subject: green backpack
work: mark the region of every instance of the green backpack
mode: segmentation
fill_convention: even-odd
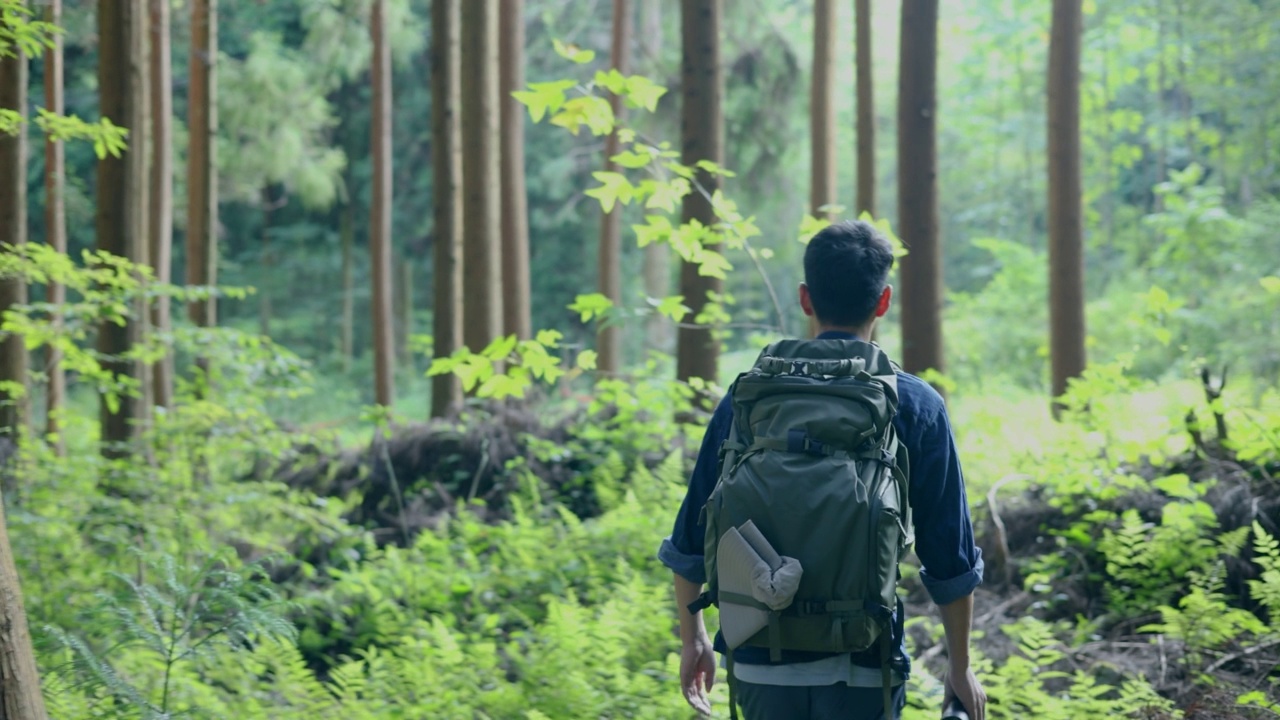
[[[898,405],[896,368],[877,345],[857,340],[786,340],[766,347],[751,370],[739,376],[732,387],[733,425],[721,452],[720,477],[703,510],[706,532],[704,555],[709,588],[704,601],[720,606],[722,631],[735,619],[725,605],[747,607],[764,626],[739,644],[769,649],[771,662],[779,662],[783,650],[840,653],[866,651],[879,641],[887,699],[890,690],[891,622],[900,561],[912,541],[908,491],[908,460],[892,424]],[[717,556],[726,534],[740,535],[765,540],[761,555],[797,561],[802,573],[790,603],[779,609],[741,591],[730,592],[721,587]],[[754,625],[739,629],[739,637],[754,630]]]

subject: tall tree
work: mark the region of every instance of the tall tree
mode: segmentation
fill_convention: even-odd
[[[370,211],[370,240],[373,282],[372,295],[372,315],[374,338],[375,401],[380,405],[391,406],[394,396],[394,358],[391,254],[392,168],[392,99],[390,49],[387,39],[386,16],[386,0],[374,0],[370,26],[373,54],[371,69],[373,92],[373,117],[371,127],[371,149],[373,169],[372,201]]]
[[[499,162],[498,0],[467,0],[461,3],[461,76],[468,79],[461,89],[463,209],[464,339],[466,346],[473,351],[480,351],[503,332],[502,307],[503,292]]]
[[[668,296],[671,284],[670,259],[670,246],[665,243],[650,243],[643,250],[643,277],[646,296],[653,298],[662,298]],[[662,2],[640,2],[642,30],[639,39],[647,62],[657,64],[663,44]],[[646,320],[646,344],[648,349],[669,352],[672,339],[672,329],[670,319],[660,313],[651,313]]]
[[[216,99],[217,95],[217,0],[191,0],[191,36],[189,62],[187,186],[188,198],[187,237],[187,285],[212,287],[217,281],[218,237],[216,165],[214,145],[217,129]],[[199,327],[214,327],[217,323],[217,305],[214,297],[189,303],[188,314],[193,324]],[[207,361],[201,359],[200,365],[207,370]]]
[[[724,84],[720,53],[723,6],[721,0],[681,0],[682,63],[681,70],[682,163],[692,166],[702,159],[721,164],[724,152],[723,94]],[[677,379],[684,381],[699,377],[714,382],[717,378],[719,346],[709,326],[694,323],[680,326],[677,337]],[[723,284],[716,278],[700,275],[698,266],[685,262],[681,268],[680,288],[686,303],[692,311],[689,317],[696,318],[708,302],[710,293],[720,293]],[[709,198],[718,186],[718,178],[700,169],[694,179],[704,192],[695,191],[683,198],[682,221],[698,220],[707,227],[717,220]]]
[[[524,15],[525,0],[500,0],[499,56],[499,94],[501,137],[501,217],[504,332],[525,340],[532,337],[529,236],[525,168],[524,135],[525,109],[510,93],[524,89],[525,24]]]
[[[871,12],[871,0],[855,0],[856,72],[857,117],[856,121],[857,141],[857,186],[856,209],[859,216],[864,213],[874,216],[876,201],[875,124],[872,53]]]
[[[1070,380],[1081,375],[1086,367],[1084,275],[1080,125],[1080,66],[1082,23],[1082,0],[1054,0],[1047,83],[1049,280],[1050,302],[1052,389],[1054,398],[1059,398],[1065,391]]]
[[[433,282],[434,292],[433,315],[433,353],[436,358],[448,357],[462,345],[462,234],[460,138],[458,120],[459,94],[459,0],[431,0],[431,72],[433,204]],[[452,372],[433,377],[431,417],[444,417],[456,412],[462,401],[461,381]]]
[[[0,504],[0,624],[5,630],[0,636],[0,718],[7,720],[47,720],[47,714],[42,694],[18,576],[11,546],[8,537],[2,501]]]
[[[27,231],[26,202],[26,126],[21,126],[15,134],[0,133],[0,177],[6,179],[0,185],[0,253],[25,244]],[[0,108],[16,110],[25,117],[27,106],[27,59],[17,47],[8,47],[12,54],[0,54]],[[0,381],[26,385],[27,355],[23,338],[16,335],[5,335],[0,340]],[[20,434],[26,422],[28,402],[26,394],[0,391],[0,433],[14,439]],[[19,278],[0,279],[0,314],[27,301],[27,287]]]
[[[98,7],[98,31],[99,45],[98,82],[102,115],[132,132],[130,145],[119,157],[107,156],[98,160],[96,179],[96,213],[95,230],[98,249],[138,262],[146,257],[147,156],[145,151],[146,85],[147,72],[145,50],[147,13],[143,4],[134,0],[100,0]],[[101,324],[98,335],[98,350],[106,359],[105,366],[119,376],[142,377],[138,363],[123,358],[139,337],[146,320],[132,316],[124,326],[108,321]],[[100,403],[102,451],[109,456],[118,456],[129,451],[124,445],[132,439],[142,404],[135,398],[123,397],[113,404],[104,396]]]
[[[599,291],[619,306],[622,300],[621,244],[621,207],[617,205],[603,215],[599,245],[598,264],[598,277]],[[629,46],[631,34],[630,8],[628,0],[613,0],[611,66],[624,75],[630,73],[630,59]],[[600,330],[597,343],[598,355],[598,369],[604,374],[616,374],[622,366],[622,329],[615,324]],[[619,139],[616,130],[608,136],[605,143],[605,172],[617,172],[617,166],[611,158],[619,153]],[[611,95],[610,103],[616,119],[621,119],[624,108],[619,95]]]
[[[149,218],[150,248],[149,258],[155,270],[156,278],[160,283],[171,283],[171,260],[173,223],[172,84],[170,29],[170,0],[150,0],[150,46],[151,156]],[[168,353],[152,369],[153,393],[155,404],[162,407],[170,407],[173,397],[173,357]],[[167,334],[171,328],[171,305],[168,297],[158,297],[153,302],[151,322],[156,331]]]
[[[810,213],[816,217],[830,217],[831,213],[820,208],[836,203],[835,123],[834,78],[837,22],[834,0],[815,0],[813,19],[813,53],[810,118],[811,122],[811,160]]]
[[[55,251],[66,254],[67,249],[67,235],[65,205],[65,147],[63,141],[46,136],[45,151],[45,213],[46,241]],[[59,454],[65,452],[65,441],[60,432],[60,415],[65,401],[66,389],[66,375],[61,367],[61,353],[50,345],[47,361],[46,433],[58,438],[54,446]],[[64,112],[64,71],[63,42],[61,34],[54,34],[45,50],[44,88],[46,109],[61,116]],[[52,282],[46,286],[47,301],[57,307],[65,301],[65,289],[60,283]],[[45,21],[56,26],[61,26],[62,0],[51,0],[45,12]],[[62,321],[55,317],[55,322],[59,328]]]
[[[909,249],[901,268],[902,363],[908,372],[918,373],[930,369],[942,372],[944,367],[941,315],[943,291],[941,270],[942,256],[939,235],[939,211],[937,191],[936,116],[936,67],[938,0],[915,0],[902,3],[899,84],[898,135],[898,223],[900,235]]]

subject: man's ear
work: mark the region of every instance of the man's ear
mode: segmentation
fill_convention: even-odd
[[[801,307],[805,315],[809,317],[814,317],[814,313],[811,296],[806,283],[799,284],[799,299]]]
[[[877,305],[875,315],[878,318],[883,317],[888,311],[892,297],[892,286],[886,286],[879,299]]]

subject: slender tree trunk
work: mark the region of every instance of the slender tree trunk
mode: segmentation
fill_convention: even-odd
[[[432,151],[434,236],[433,241],[433,357],[446,358],[462,346],[462,311],[461,152],[458,120],[459,92],[460,33],[458,0],[432,0],[431,34]],[[431,417],[446,417],[456,412],[462,403],[462,392],[458,377],[451,373],[432,377]]]
[[[272,307],[270,295],[267,285],[274,277],[274,257],[270,242],[270,235],[272,227],[272,216],[275,206],[271,197],[271,192],[269,184],[264,184],[260,191],[260,199],[262,214],[261,243],[261,267],[263,280],[262,287],[258,288],[259,298],[259,308],[260,334],[269,337],[271,333],[270,328],[272,316]]]
[[[667,243],[651,243],[643,249],[643,277],[646,296],[654,298],[663,298],[668,295],[671,287],[670,248]],[[662,2],[640,2],[643,30],[639,38],[649,62],[657,62],[663,43]],[[670,319],[658,313],[651,313],[646,320],[646,344],[649,349],[664,352],[670,352],[672,343],[672,326]]]
[[[372,319],[374,327],[375,399],[378,405],[390,406],[394,398],[394,364],[391,239],[392,197],[392,96],[390,54],[386,25],[386,0],[374,0],[372,8],[371,31],[373,54],[371,69],[373,89],[373,118],[371,126],[371,149],[373,168],[373,184],[370,239],[373,283],[372,294]]]
[[[616,307],[622,305],[622,279],[621,260],[622,252],[621,231],[622,209],[616,204],[611,211],[603,214],[600,235],[598,262],[598,284],[600,293],[611,299]],[[631,35],[630,5],[628,0],[613,0],[611,67],[625,75],[630,74],[630,56],[629,47]],[[598,369],[605,375],[616,375],[622,367],[622,329],[616,324],[600,330],[598,336]],[[616,130],[605,139],[605,172],[617,172],[618,166],[610,159],[621,151]],[[610,104],[618,122],[623,118],[624,108],[619,96],[611,95]]]
[[[129,147],[117,158],[109,156],[98,161],[96,181],[96,236],[98,249],[138,262],[144,257],[148,239],[146,235],[147,159],[145,142],[146,86],[147,68],[145,62],[146,13],[143,4],[134,0],[100,0],[98,7],[99,62],[98,77],[102,115],[132,132]],[[135,435],[142,408],[139,398],[121,397],[114,406],[103,397],[100,404],[102,452],[110,458],[129,454],[128,445]],[[141,377],[139,363],[121,358],[140,336],[144,318],[134,316],[123,326],[103,321],[98,332],[98,351],[108,359],[103,365],[116,375]]]
[[[1065,392],[1069,381],[1083,374],[1086,365],[1082,204],[1080,138],[1080,61],[1083,18],[1081,0],[1054,0],[1050,48],[1047,109],[1049,154],[1048,164],[1049,254],[1052,390],[1055,400]]]
[[[0,133],[0,177],[5,179],[0,185],[0,252],[7,252],[26,243],[27,231],[26,203],[27,199],[26,146],[27,128],[24,124],[15,135]],[[27,59],[19,50],[14,56],[0,57],[0,108],[16,110],[27,117]],[[16,335],[4,335],[0,340],[0,381],[15,383],[26,386],[28,360],[24,339]],[[16,441],[26,425],[29,405],[28,394],[0,391],[0,434]],[[0,315],[17,306],[27,303],[27,286],[19,278],[0,279]]]
[[[499,162],[498,0],[467,0],[461,3],[461,77],[468,79],[461,87],[461,121],[463,201],[464,343],[474,353],[482,350],[503,332],[502,305],[503,292]]]
[[[702,159],[722,164],[724,152],[723,93],[724,86],[720,52],[723,5],[721,0],[681,0],[682,68],[681,88],[682,142],[682,163],[692,166]],[[717,381],[719,342],[713,336],[711,327],[690,323],[680,327],[677,336],[677,378],[682,381],[700,378],[713,382]],[[688,318],[696,318],[708,302],[709,294],[721,292],[722,284],[718,279],[700,275],[696,265],[684,262],[681,268],[681,291],[692,312]],[[708,198],[718,188],[719,179],[700,170],[694,179],[704,192],[695,191],[684,198],[682,212],[683,222],[697,220],[708,227],[715,222],[716,216]]]
[[[855,0],[857,124],[857,191],[856,210],[860,217],[864,212],[874,217],[876,203],[875,120],[874,87],[872,57],[871,5],[870,0]]]
[[[525,107],[511,96],[512,92],[524,89],[525,26],[524,21],[525,0],[501,0],[499,16],[499,105],[501,132],[501,230],[504,333],[524,339],[532,338],[529,235],[525,171],[524,133]]]
[[[65,204],[65,147],[63,142],[45,138],[45,186],[46,194],[45,211],[46,241],[55,251],[65,254],[67,250],[67,238]],[[61,414],[65,403],[66,377],[61,365],[61,352],[50,346],[47,353],[47,373],[46,432],[54,439],[54,448],[59,455],[65,454],[65,439],[60,431]],[[46,109],[59,115],[64,114],[64,68],[62,35],[53,36],[51,47],[46,48],[44,77]],[[59,307],[65,302],[65,287],[52,281],[46,286],[47,300],[52,306]],[[45,21],[61,27],[62,0],[51,0],[45,14]],[[59,314],[54,320],[55,333],[61,331],[63,323]]]
[[[354,260],[354,203],[349,198],[342,212],[340,234],[342,253],[342,314],[340,339],[344,373],[351,372],[354,355]]]
[[[158,283],[167,284],[171,282],[173,215],[173,164],[172,81],[169,0],[150,0],[150,42],[151,158],[149,211],[150,257]],[[166,352],[165,356],[153,366],[152,373],[154,402],[158,407],[172,406],[174,389],[173,380],[174,366],[172,352]],[[166,296],[153,299],[151,323],[156,332],[167,335],[171,330],[171,302]]]
[[[941,318],[943,298],[942,266],[937,188],[936,119],[936,65],[938,0],[916,0],[902,4],[899,88],[898,144],[899,178],[898,195],[899,233],[910,250],[901,267],[901,318],[904,369],[914,374],[929,370],[944,371],[944,357]]]
[[[191,39],[189,61],[187,189],[188,194],[187,241],[187,285],[212,287],[216,285],[218,252],[217,215],[218,202],[214,148],[217,126],[216,98],[217,22],[217,0],[191,0]],[[191,322],[198,327],[209,328],[217,325],[217,305],[215,297],[189,302],[188,313]],[[198,365],[207,373],[208,359],[198,359]]]
[[[811,184],[810,213],[816,217],[832,218],[832,213],[820,209],[837,202],[836,187],[834,75],[837,24],[834,0],[815,0],[813,20],[813,56],[811,98]]]
[[[48,720],[43,698],[18,575],[11,546],[9,542],[2,501],[0,504],[0,718],[7,720]]]

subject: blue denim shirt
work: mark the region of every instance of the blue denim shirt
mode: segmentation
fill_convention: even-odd
[[[897,435],[908,451],[910,463],[909,496],[915,528],[915,551],[922,564],[921,579],[932,600],[939,605],[947,605],[972,593],[981,582],[984,568],[980,549],[975,545],[962,474],[952,430],[943,400],[931,386],[911,374],[898,373],[899,410],[894,420]],[[669,568],[692,583],[706,583],[703,555],[705,527],[698,522],[701,511],[718,481],[719,448],[728,437],[732,421],[732,400],[728,394],[718,405],[707,428],[690,482],[670,536],[663,540],[657,557]],[[893,663],[895,670],[907,675],[910,663],[905,651],[902,606],[900,602],[894,617],[894,637],[899,648]],[[766,648],[742,647],[734,651],[735,663],[769,664]],[[821,653],[783,652],[783,663],[806,662],[830,656]],[[873,650],[853,658],[855,663],[869,667],[880,667],[878,651]],[[842,333],[823,333],[818,339],[850,339],[854,336]],[[721,654],[727,649],[719,632],[714,645]]]

